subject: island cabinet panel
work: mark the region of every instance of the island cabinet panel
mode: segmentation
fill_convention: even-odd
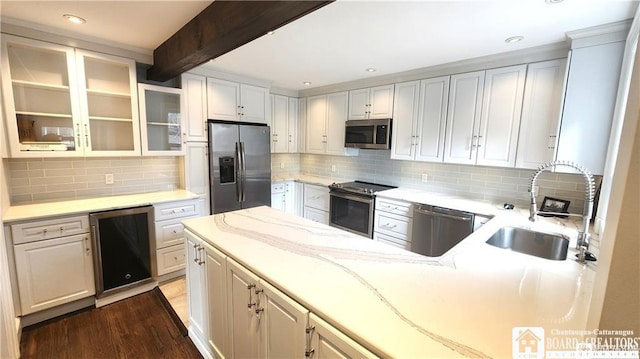
[[[228,257],[227,262],[227,290],[228,312],[228,328],[230,348],[229,354],[231,358],[256,358],[260,356],[260,318],[256,311],[258,303],[257,286],[259,278]]]
[[[317,316],[312,313],[309,315],[310,335],[310,350],[312,357],[317,359],[340,358],[378,358],[374,354],[369,351]]]
[[[216,358],[223,358],[228,357],[227,308],[226,283],[227,273],[227,268],[226,255],[217,250],[205,242],[202,243],[205,249],[205,273],[207,289],[206,293],[208,312],[208,326],[207,343]]]
[[[207,305],[205,273],[200,259],[201,257],[200,249],[203,241],[185,230],[186,244],[185,250],[186,254],[186,274],[188,298],[188,306],[189,336],[202,353],[203,350],[210,351],[204,347],[206,335]]]

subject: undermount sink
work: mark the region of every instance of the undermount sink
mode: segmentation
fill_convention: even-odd
[[[486,241],[486,243],[500,248],[508,249],[541,258],[553,260],[566,260],[569,242],[568,236],[560,234],[553,234],[534,231],[522,228],[506,226],[501,228]]]

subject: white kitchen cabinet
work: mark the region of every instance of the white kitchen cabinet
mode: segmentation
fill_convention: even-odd
[[[452,163],[471,164],[475,163],[475,148],[477,140],[476,134],[479,130],[479,123],[482,106],[482,93],[484,85],[484,71],[478,71],[469,73],[452,75],[450,81],[450,88],[447,111],[444,162]]]
[[[209,179],[209,160],[208,143],[204,142],[187,142],[184,159],[184,188],[202,198],[204,202],[202,212],[205,215],[210,214]]]
[[[494,166],[513,167],[515,163],[518,133],[519,128],[526,71],[526,64],[451,76],[451,83],[448,108],[447,125],[444,161],[449,163],[474,164]]]
[[[306,129],[306,152],[309,153],[339,155],[357,155],[358,149],[344,148],[345,132],[345,123],[347,118],[348,104],[348,92],[341,92],[325,95],[313,96],[308,98],[307,106],[308,114]]]
[[[409,250],[411,247],[411,243],[413,219],[413,215],[412,204],[408,202],[379,197],[376,200],[374,216],[374,240],[375,240]]]
[[[219,251],[188,231],[185,231],[186,243],[185,250],[187,254],[187,288],[189,323],[189,336],[201,353],[207,353],[206,357],[210,357],[214,354],[216,358],[223,358],[227,357],[229,334],[227,330],[227,272],[226,255]]]
[[[573,161],[583,166],[595,174],[603,174],[616,99],[622,60],[625,44],[624,40],[571,49],[568,76],[566,82],[566,86],[561,124],[559,133],[556,157],[557,160]],[[558,167],[559,171],[567,168]]]
[[[93,250],[89,232],[88,217],[84,216],[73,217],[45,220],[11,225],[11,237],[15,259],[17,283],[20,301],[20,312],[22,316],[95,295],[93,264]]]
[[[186,135],[184,123],[183,110],[185,108],[182,89],[172,88],[146,84],[138,84],[139,96],[142,150],[142,155],[151,155],[155,156],[164,155],[172,156],[179,155],[184,155],[185,151]]]
[[[306,333],[309,311],[262,279],[258,283],[256,292],[257,298],[256,313],[259,318],[261,327],[260,332],[260,348],[261,352],[260,357],[265,358],[304,358],[307,350],[306,344]]]
[[[294,212],[293,213],[298,216],[303,217],[304,215],[304,184],[300,182],[293,182]]]
[[[140,155],[140,141],[135,64],[133,60],[86,51],[8,35],[2,35],[2,62],[1,66],[7,130],[11,157],[123,156]]]
[[[307,125],[307,115],[308,117],[307,108],[307,98],[302,98],[298,100],[298,122],[297,129],[298,135],[296,136],[297,140],[297,152],[302,153],[306,153],[306,147]]]
[[[399,159],[441,162],[443,158],[447,103],[449,88],[449,76],[396,84],[394,103],[393,128],[393,135],[391,155],[391,159]]]
[[[355,90],[349,91],[349,119],[374,119],[391,118],[394,105],[394,84]]]
[[[250,122],[257,123],[268,123],[269,111],[269,96],[268,89],[260,87],[223,80],[211,78],[207,78],[207,108],[208,118],[212,119]]]
[[[194,74],[184,73],[181,78],[183,94],[185,98],[185,105],[182,112],[183,114],[186,137],[186,141],[191,142],[207,142],[207,86],[206,77]]]
[[[554,159],[558,130],[558,124],[561,114],[561,108],[564,77],[566,70],[566,58],[528,64],[524,94],[516,160],[516,167],[534,169]]]
[[[329,218],[330,196],[328,187],[304,183],[304,189],[303,212],[303,217],[324,224],[329,224]]]
[[[258,284],[259,278],[236,262],[229,258],[227,260],[227,292],[228,314],[228,328],[230,349],[228,353],[229,357],[234,358],[255,358],[260,357],[260,315],[255,313],[258,306],[258,294],[255,293]]]
[[[272,140],[271,153],[293,153],[298,152],[298,101],[297,99],[279,95],[271,95],[271,109],[272,113],[271,120],[271,132]]]
[[[297,202],[299,197],[296,197],[295,182],[293,181],[281,181],[277,182],[273,182],[271,188],[271,207],[282,211],[287,213],[296,214]]]
[[[185,268],[185,260],[184,243],[185,239],[184,228],[181,221],[185,219],[198,217],[202,214],[201,209],[202,205],[201,201],[197,199],[192,200],[171,202],[156,204],[153,205],[154,209],[155,244],[156,256],[156,276],[161,276],[181,270]]]
[[[313,353],[310,357],[319,359],[352,358],[376,358],[378,357],[332,326],[311,312],[309,316],[310,338],[311,347],[308,350]]]

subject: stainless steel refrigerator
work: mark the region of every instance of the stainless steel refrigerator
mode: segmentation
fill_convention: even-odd
[[[271,167],[270,144],[270,129],[267,125],[216,120],[208,120],[208,126],[211,208],[212,214],[271,204]]]

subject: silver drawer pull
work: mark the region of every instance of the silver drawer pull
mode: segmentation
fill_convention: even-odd
[[[388,223],[381,226],[387,228],[392,229],[397,227],[397,225],[393,224],[395,225],[392,225]]]

